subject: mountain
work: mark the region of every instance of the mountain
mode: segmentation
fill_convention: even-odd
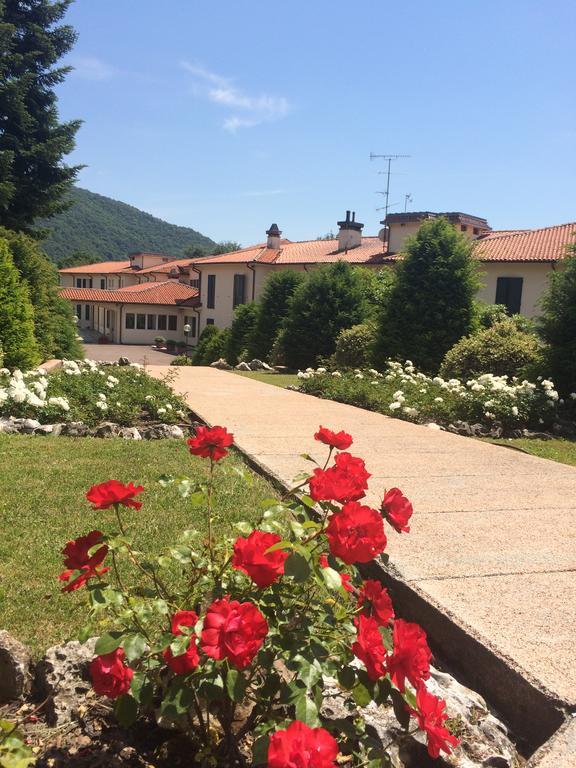
[[[193,245],[209,251],[216,245],[214,241],[193,229],[168,223],[132,206],[84,189],[75,187],[70,193],[74,203],[67,211],[47,221],[40,222],[40,226],[50,229],[50,234],[43,242],[42,247],[54,262],[79,251],[98,256],[106,260],[123,260],[129,252],[142,251],[160,251],[177,257],[183,257],[187,249]]]

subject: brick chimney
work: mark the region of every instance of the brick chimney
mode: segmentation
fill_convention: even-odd
[[[279,229],[277,224],[274,222],[266,232],[267,238],[267,248],[277,250],[281,248],[280,242],[282,233]]]
[[[355,212],[346,211],[346,220],[337,222],[339,227],[338,238],[338,250],[342,251],[354,248],[361,245],[363,224],[355,221]]]

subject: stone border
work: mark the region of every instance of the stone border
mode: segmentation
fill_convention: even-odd
[[[574,709],[530,678],[509,659],[477,637],[472,629],[444,612],[423,592],[404,581],[394,568],[377,560],[360,568],[361,572],[384,583],[402,608],[402,616],[426,625],[432,649],[440,660],[459,676],[459,680],[480,694],[508,723],[515,737],[521,741],[520,751],[531,758],[526,768],[576,768],[576,762],[569,766],[560,758],[566,754],[567,740],[561,738]],[[274,471],[235,442],[234,447],[252,470],[268,480],[282,494],[291,489]],[[190,411],[194,420],[212,426],[196,412]],[[564,751],[556,757],[557,745]],[[572,722],[571,738],[576,738]]]

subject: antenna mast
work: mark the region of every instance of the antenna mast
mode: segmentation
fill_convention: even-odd
[[[391,162],[398,159],[411,157],[410,155],[390,154],[377,154],[370,152],[370,160],[381,159],[387,161],[387,171],[381,173],[386,173],[387,177],[386,191],[383,193],[385,196],[385,204],[384,208],[385,212],[384,221],[385,221],[388,213],[389,207],[390,178],[391,172]]]

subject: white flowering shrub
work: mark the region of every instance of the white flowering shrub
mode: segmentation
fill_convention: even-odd
[[[174,393],[166,383],[148,376],[142,367],[136,364],[123,367],[100,365],[92,360],[78,361],[63,361],[62,367],[49,373],[39,369],[22,372],[18,370],[11,372],[5,368],[0,369],[0,415],[38,419],[43,424],[70,421],[82,421],[91,426],[103,421],[112,421],[126,426],[143,421],[160,421],[166,423],[176,423],[186,417],[186,407],[184,401]]]
[[[558,411],[559,396],[551,380],[542,380],[535,382],[486,374],[464,381],[454,378],[430,377],[417,371],[410,361],[403,363],[388,361],[385,372],[373,370],[333,371],[308,369],[298,372],[300,390],[307,393],[376,411],[398,418],[421,423],[433,422],[447,424],[458,420],[490,426],[497,422],[507,429],[532,427],[538,429],[550,426]]]

